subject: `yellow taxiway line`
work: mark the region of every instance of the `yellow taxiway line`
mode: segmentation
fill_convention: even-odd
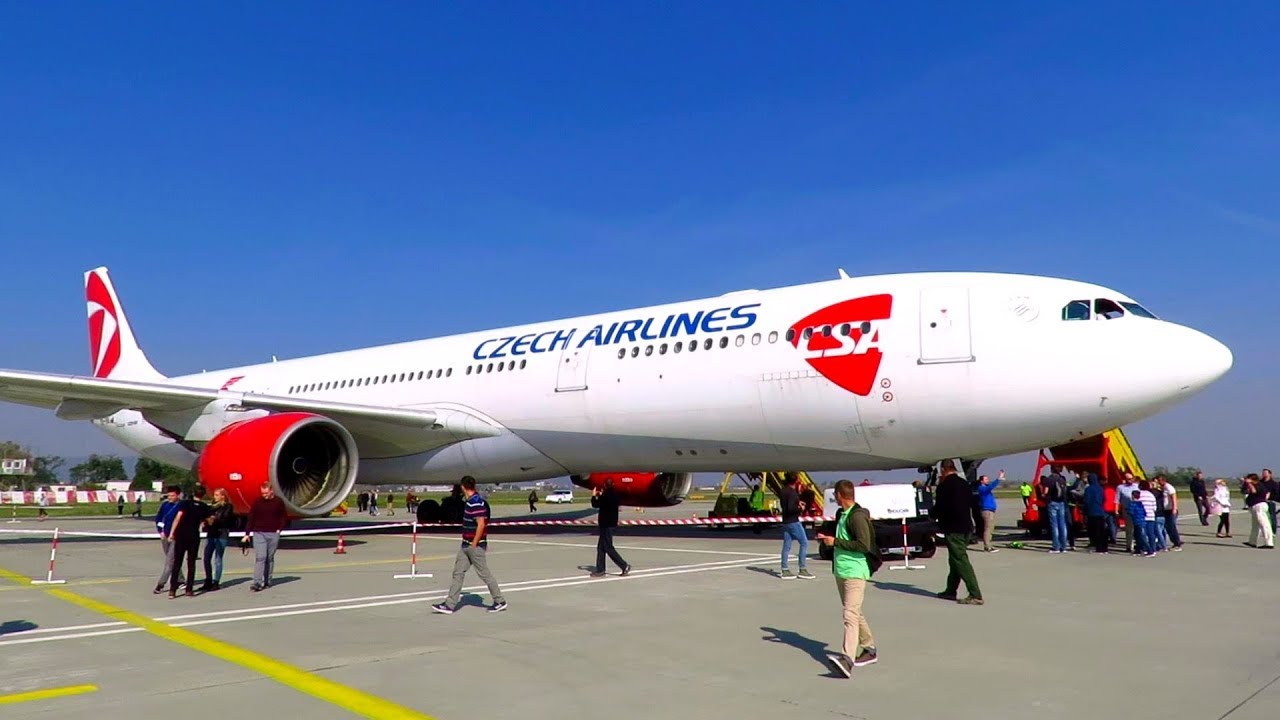
[[[15,704],[25,702],[57,698],[88,693],[97,691],[97,687],[93,685],[77,685],[5,695],[0,695],[0,705]]]
[[[151,634],[187,648],[234,664],[274,680],[288,687],[349,711],[357,716],[378,720],[431,720],[430,716],[330,680],[300,668],[251,650],[151,619],[136,613],[56,587],[45,587],[43,592],[111,619],[136,626]],[[31,585],[30,579],[0,567],[0,577],[25,585]]]

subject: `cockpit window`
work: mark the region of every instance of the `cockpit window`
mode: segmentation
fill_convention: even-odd
[[[1088,300],[1075,300],[1067,304],[1062,311],[1062,319],[1067,321],[1078,320],[1089,320],[1091,316],[1090,310],[1091,304]]]
[[[1117,303],[1113,300],[1102,298],[1094,300],[1094,311],[1096,319],[1115,319],[1123,317],[1125,313],[1124,309]]]
[[[1159,318],[1139,304],[1134,302],[1122,302],[1119,303],[1133,315],[1140,317],[1151,319],[1157,319]]]

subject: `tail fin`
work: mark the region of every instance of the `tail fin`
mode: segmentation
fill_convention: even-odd
[[[105,267],[100,267],[85,273],[85,287],[87,306],[91,364],[94,377],[143,381],[164,379],[163,375],[154,369],[138,345]]]

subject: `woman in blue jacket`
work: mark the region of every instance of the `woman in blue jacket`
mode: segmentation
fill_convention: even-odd
[[[1005,475],[1002,470],[994,481],[987,476],[982,477],[977,489],[983,523],[982,538],[984,551],[993,553],[999,550],[992,545],[992,536],[995,523],[996,501],[993,492]]]

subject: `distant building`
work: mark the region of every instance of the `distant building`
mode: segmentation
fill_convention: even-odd
[[[33,474],[33,469],[28,458],[4,458],[0,463],[0,475],[13,476],[24,476]]]
[[[110,481],[106,483],[106,490],[112,492],[128,492],[131,484],[129,481]]]

